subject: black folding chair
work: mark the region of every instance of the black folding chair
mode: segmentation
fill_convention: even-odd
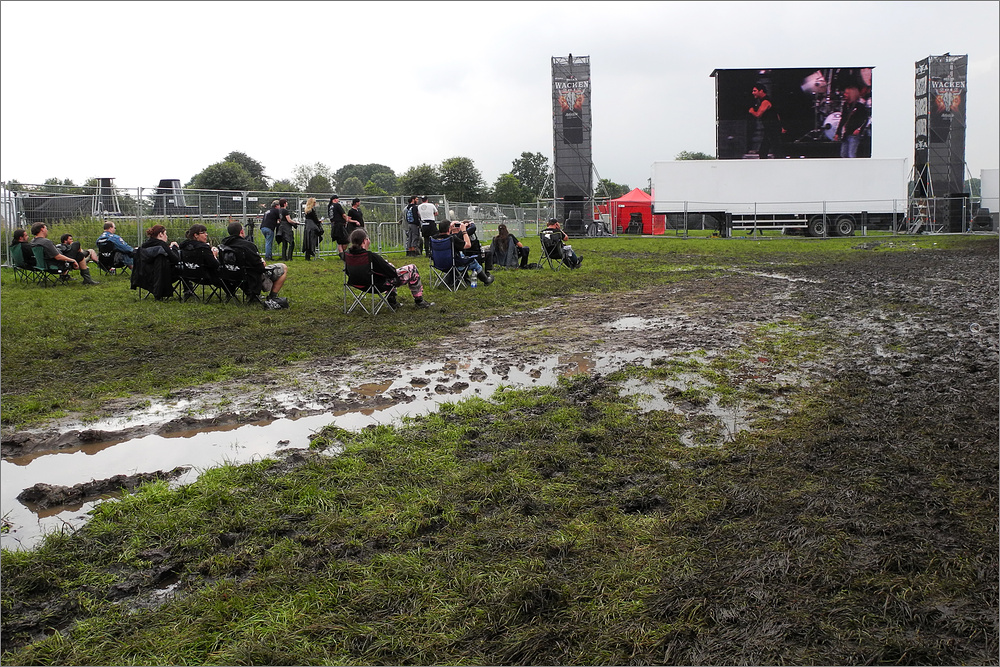
[[[386,285],[377,282],[367,253],[354,254],[346,251],[344,258],[344,314],[350,313],[359,307],[370,315],[377,315],[383,308],[388,307],[393,310],[389,300],[391,291],[386,289]]]

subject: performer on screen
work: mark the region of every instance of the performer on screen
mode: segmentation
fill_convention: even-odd
[[[845,158],[856,158],[858,154],[858,148],[861,142],[865,128],[869,120],[871,111],[860,95],[860,90],[858,84],[849,84],[844,91],[844,102],[841,114],[841,119],[834,137],[835,141],[841,141],[840,157]]]
[[[766,87],[762,84],[756,84],[751,91],[755,101],[754,105],[747,111],[761,123],[762,135],[760,145],[757,152],[760,159],[765,159],[769,157],[780,157],[780,138],[783,131],[780,116],[768,97]]]

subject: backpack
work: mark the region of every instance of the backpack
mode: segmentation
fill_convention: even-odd
[[[405,210],[405,219],[406,223],[411,224],[415,223],[413,211],[413,207],[407,206]]]

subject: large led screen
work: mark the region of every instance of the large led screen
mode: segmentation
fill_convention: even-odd
[[[872,67],[845,68],[718,69],[711,74],[716,80],[717,158],[724,159],[871,157]]]

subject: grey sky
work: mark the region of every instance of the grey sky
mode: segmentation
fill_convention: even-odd
[[[91,176],[112,176],[121,187],[154,186],[162,177],[186,180],[233,149],[260,160],[270,178],[290,178],[295,165],[322,162],[334,169],[349,163],[384,163],[400,174],[411,166],[462,156],[471,158],[490,185],[524,150],[552,156],[550,57],[569,54],[591,56],[594,161],[599,176],[635,187],[646,186],[652,161],[671,159],[681,150],[715,152],[714,68],[873,67],[873,157],[912,157],[914,63],[928,55],[969,54],[967,162],[972,175],[1000,165],[1000,6],[998,2],[737,3],[719,2],[446,2],[72,3],[2,2],[2,107],[0,115],[0,179],[39,182],[52,176],[81,182]]]

